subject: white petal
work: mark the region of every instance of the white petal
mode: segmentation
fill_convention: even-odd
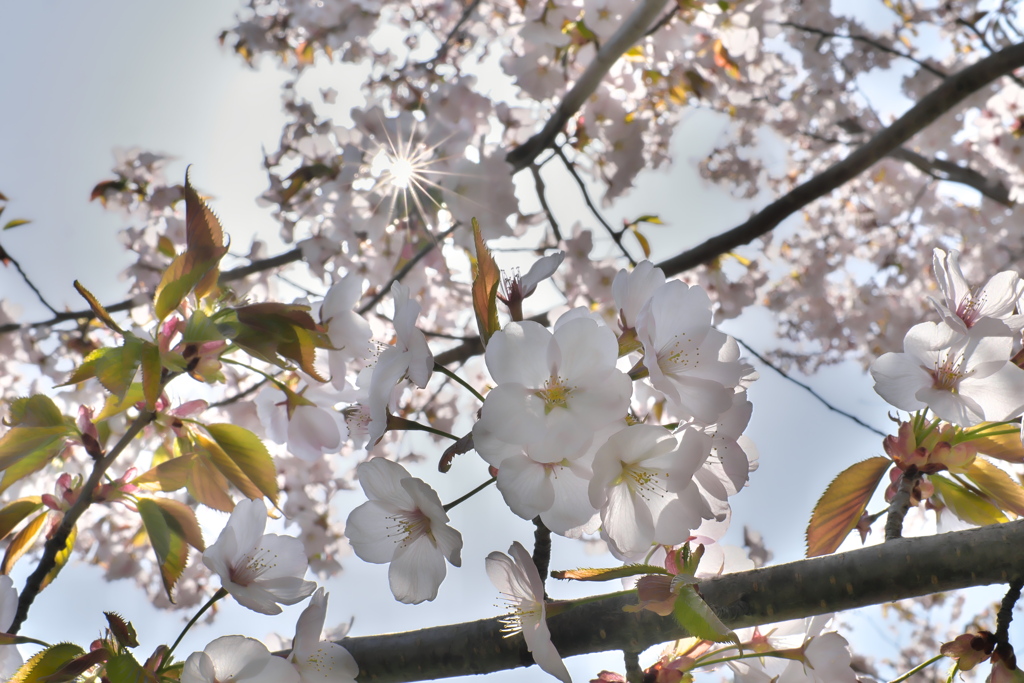
[[[394,597],[401,602],[408,604],[416,604],[436,598],[439,587],[446,575],[445,561],[440,552],[427,535],[422,535],[406,545],[401,546],[396,553],[389,569],[389,582]]]

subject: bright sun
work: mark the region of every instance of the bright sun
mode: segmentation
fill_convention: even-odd
[[[391,159],[387,171],[391,185],[399,189],[407,189],[410,185],[415,174],[415,169],[409,160],[401,157],[396,159]]]

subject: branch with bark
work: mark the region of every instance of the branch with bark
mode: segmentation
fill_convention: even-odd
[[[967,587],[1008,583],[1024,575],[1024,519],[1009,523],[926,537],[900,539],[858,550],[731,574],[700,582],[702,596],[726,625],[735,629],[845,610]],[[339,641],[360,663],[359,681],[378,683],[410,681],[486,673],[531,665],[533,661],[521,636],[503,638],[503,623],[497,618],[401,633],[349,638]],[[632,590],[607,595],[603,599],[572,601],[567,610],[548,619],[553,642],[563,657],[612,650],[640,651],[658,643],[689,636],[672,617],[661,617],[649,611],[625,612],[623,608],[638,602]]]

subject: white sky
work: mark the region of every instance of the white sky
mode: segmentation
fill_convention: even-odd
[[[124,0],[58,1],[15,4],[6,9],[4,41],[0,41],[0,190],[11,199],[3,218],[28,217],[33,224],[0,234],[0,242],[27,270],[56,308],[84,306],[70,284],[78,278],[103,301],[120,300],[125,290],[117,274],[127,262],[116,237],[120,218],[87,201],[92,186],[111,176],[111,148],[138,146],[177,157],[167,172],[173,181],[191,163],[194,183],[208,195],[238,253],[246,251],[252,230],[272,240],[277,226],[253,199],[266,188],[260,145],[274,150],[282,121],[277,87],[283,77],[270,66],[255,73],[215,42],[218,32],[232,24],[235,0],[181,0],[159,3]],[[755,413],[748,433],[760,449],[761,467],[746,490],[734,499],[733,543],[739,543],[744,523],[762,532],[778,563],[803,556],[803,532],[814,502],[834,476],[855,461],[881,454],[880,438],[827,410],[769,369],[760,368],[762,377],[750,391]],[[346,558],[344,572],[328,585],[332,593],[328,627],[356,616],[353,634],[366,635],[497,615],[497,597],[483,570],[483,556],[518,539],[529,547],[533,526],[508,514],[498,519],[502,504],[494,489],[452,511],[453,524],[465,535],[464,568],[451,571],[435,603],[413,607],[395,603],[387,587],[385,568]],[[715,122],[699,118],[684,125],[677,137],[678,165],[670,174],[647,174],[627,202],[607,213],[610,223],[649,212],[660,215],[668,226],[648,230],[661,258],[745,219],[749,207],[699,180],[694,163],[718,133]],[[134,621],[144,645],[138,653],[143,659],[157,642],[171,642],[184,621],[149,607],[130,582],[97,585],[97,571],[73,563],[37,601],[24,632],[54,642],[67,638],[85,646],[102,631],[102,610],[115,610]],[[810,382],[834,403],[885,430],[887,406],[872,393],[870,379],[853,364],[823,370]],[[196,627],[177,653],[183,657],[221,634],[240,633],[258,638],[275,630],[290,638],[300,607],[274,619],[254,614],[228,601],[213,627]],[[569,181],[552,173],[547,184],[566,233],[575,217],[592,224]],[[729,323],[723,328],[761,350],[773,346],[771,320],[761,311]],[[0,270],[0,296],[22,305],[29,320],[47,316],[12,269]],[[622,671],[620,658],[614,654],[568,660],[575,681],[586,681],[604,667]],[[596,564],[578,545],[555,538],[553,569]],[[477,484],[422,474],[448,500]],[[492,681],[551,680],[533,668],[498,674]],[[347,510],[360,502],[355,494],[338,504]],[[565,584],[554,584],[551,594],[566,598]],[[344,96],[356,86],[342,82],[334,85]],[[26,565],[15,572],[16,586],[23,585]]]

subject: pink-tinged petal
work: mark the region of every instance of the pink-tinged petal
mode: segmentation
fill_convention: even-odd
[[[216,683],[216,670],[212,659],[204,652],[194,652],[186,659],[181,676],[181,683]]]
[[[596,369],[614,369],[618,355],[618,345],[615,335],[610,328],[598,325],[596,321],[588,318],[578,318],[561,325],[554,331],[554,340],[562,351],[562,360],[557,373],[573,384],[576,378],[592,372]]]
[[[509,549],[509,554],[516,564],[517,568],[522,572],[530,588],[530,592],[522,597],[529,598],[538,603],[543,607],[544,585],[532,557],[522,544],[515,540]]]
[[[288,442],[290,450],[299,457],[306,460],[318,460],[324,453],[334,452],[338,450],[341,444],[341,434],[334,418],[323,409],[315,406],[299,406],[295,410],[289,423],[288,434]]]
[[[385,502],[401,509],[410,509],[414,508],[414,502],[403,487],[400,481],[411,476],[407,470],[399,464],[382,457],[376,457],[359,464],[356,471],[360,484],[369,500]]]
[[[601,514],[604,531],[620,554],[629,555],[645,551],[652,545],[654,533],[654,524],[650,509],[630,491],[627,485],[623,484],[611,488]]]
[[[295,537],[273,534],[265,534],[260,541],[254,556],[260,559],[260,571],[259,578],[263,580],[284,577],[292,578],[301,577],[305,573],[308,563],[302,542]]]
[[[915,359],[930,367],[934,361],[935,353],[939,350],[950,346],[962,338],[958,331],[944,324],[926,322],[913,326],[906,334],[904,340],[904,351]]]
[[[308,657],[311,653],[315,653],[319,645],[325,620],[328,600],[328,594],[322,586],[316,590],[307,606],[300,615],[296,623],[296,628],[292,646],[292,660]]]
[[[524,638],[536,664],[543,670],[565,683],[571,683],[571,678],[560,655],[552,643],[549,629],[544,619],[539,619],[528,627],[524,623],[523,634]]]
[[[445,561],[428,536],[423,535],[397,550],[389,568],[389,579],[390,587],[395,598],[402,603],[415,604],[435,599],[440,585],[446,575]]]
[[[982,379],[975,377],[968,377],[960,382],[960,395],[972,397],[981,407],[986,421],[1006,421],[1020,416],[1024,409],[1024,370],[1011,363],[1006,363],[1000,370]]]
[[[267,518],[266,507],[262,499],[247,499],[239,502],[231,513],[227,525],[231,527],[234,533],[234,538],[238,548],[242,549],[256,547],[264,534]]]
[[[547,467],[523,456],[506,459],[498,473],[496,485],[511,510],[524,519],[532,519],[550,508],[554,501],[554,489],[548,476]]]
[[[278,577],[263,580],[258,584],[269,592],[277,603],[288,605],[292,605],[302,601],[309,597],[317,587],[315,582],[293,577]]]
[[[532,588],[526,576],[516,566],[513,560],[503,553],[495,551],[488,554],[485,560],[485,566],[489,579],[503,597],[518,596],[532,596]]]
[[[947,390],[933,389],[929,387],[918,392],[917,396],[939,417],[954,424],[966,427],[973,426],[985,421],[984,411],[981,405],[971,397],[963,394],[955,394]]]
[[[260,642],[251,638],[239,636],[225,636],[216,639],[208,644],[204,649],[205,654],[212,660],[216,671],[216,677],[221,680],[232,678],[242,679],[252,677],[261,671],[271,657],[269,650]]]
[[[307,657],[297,661],[293,660],[301,676],[301,683],[327,682],[340,683],[354,683],[359,671],[359,667],[353,656],[342,646],[335,643],[323,641],[319,643],[315,650],[310,651]]]
[[[529,392],[522,384],[511,383],[497,386],[487,395],[482,411],[486,426],[496,438],[511,443],[525,444],[538,440],[545,427],[545,410],[543,400]]]
[[[520,280],[520,285],[523,297],[528,297],[533,293],[540,282],[552,276],[564,259],[565,255],[564,251],[559,251],[543,257],[534,262],[527,273]]]
[[[565,535],[568,531],[585,525],[593,519],[598,512],[590,503],[588,495],[589,479],[581,476],[568,467],[556,464],[552,469],[550,480],[554,490],[554,500],[550,508],[541,514],[542,520],[549,529],[555,533]],[[581,468],[585,472],[587,468]]]
[[[892,406],[910,412],[921,410],[928,406],[916,395],[922,388],[931,386],[932,379],[929,371],[922,367],[918,361],[908,354],[891,352],[882,355],[871,364],[870,371],[875,383],[874,388],[877,393]]]
[[[616,274],[612,286],[613,295],[616,305],[619,309],[619,316],[627,328],[635,327],[637,315],[658,288],[666,282],[664,272],[649,261],[641,261],[632,271],[621,270]]]
[[[254,584],[244,585],[235,583],[225,582],[222,587],[240,604],[246,608],[261,614],[276,615],[281,613],[282,609],[277,603],[276,596],[260,584]]]
[[[684,543],[691,534],[691,531],[699,527],[701,523],[701,511],[702,505],[701,496],[695,486],[691,484],[690,496],[685,491],[677,497],[670,498],[659,512],[655,523],[652,538],[654,543],[672,546]]]
[[[490,420],[485,418],[478,421],[473,428],[473,440],[474,448],[484,461],[491,465],[500,469],[503,462],[508,458],[520,455],[523,451],[523,446],[512,444],[497,438],[487,426],[498,418]]]
[[[395,520],[390,517],[393,510],[373,500],[360,505],[351,512],[346,523],[345,534],[357,556],[365,561],[378,564],[390,562],[402,538],[395,528]]]
[[[538,323],[531,321],[525,321],[520,323],[512,322],[493,335],[489,341],[485,353],[486,365],[492,377],[499,386],[506,383],[518,383],[530,388],[542,388],[551,376],[554,363],[557,359],[558,350],[551,332]]]
[[[1017,301],[1021,294],[1022,284],[1020,276],[1016,273],[1011,271],[1002,271],[994,276],[984,285],[976,298],[977,305],[974,311],[978,318],[1001,318],[1012,314]]]

